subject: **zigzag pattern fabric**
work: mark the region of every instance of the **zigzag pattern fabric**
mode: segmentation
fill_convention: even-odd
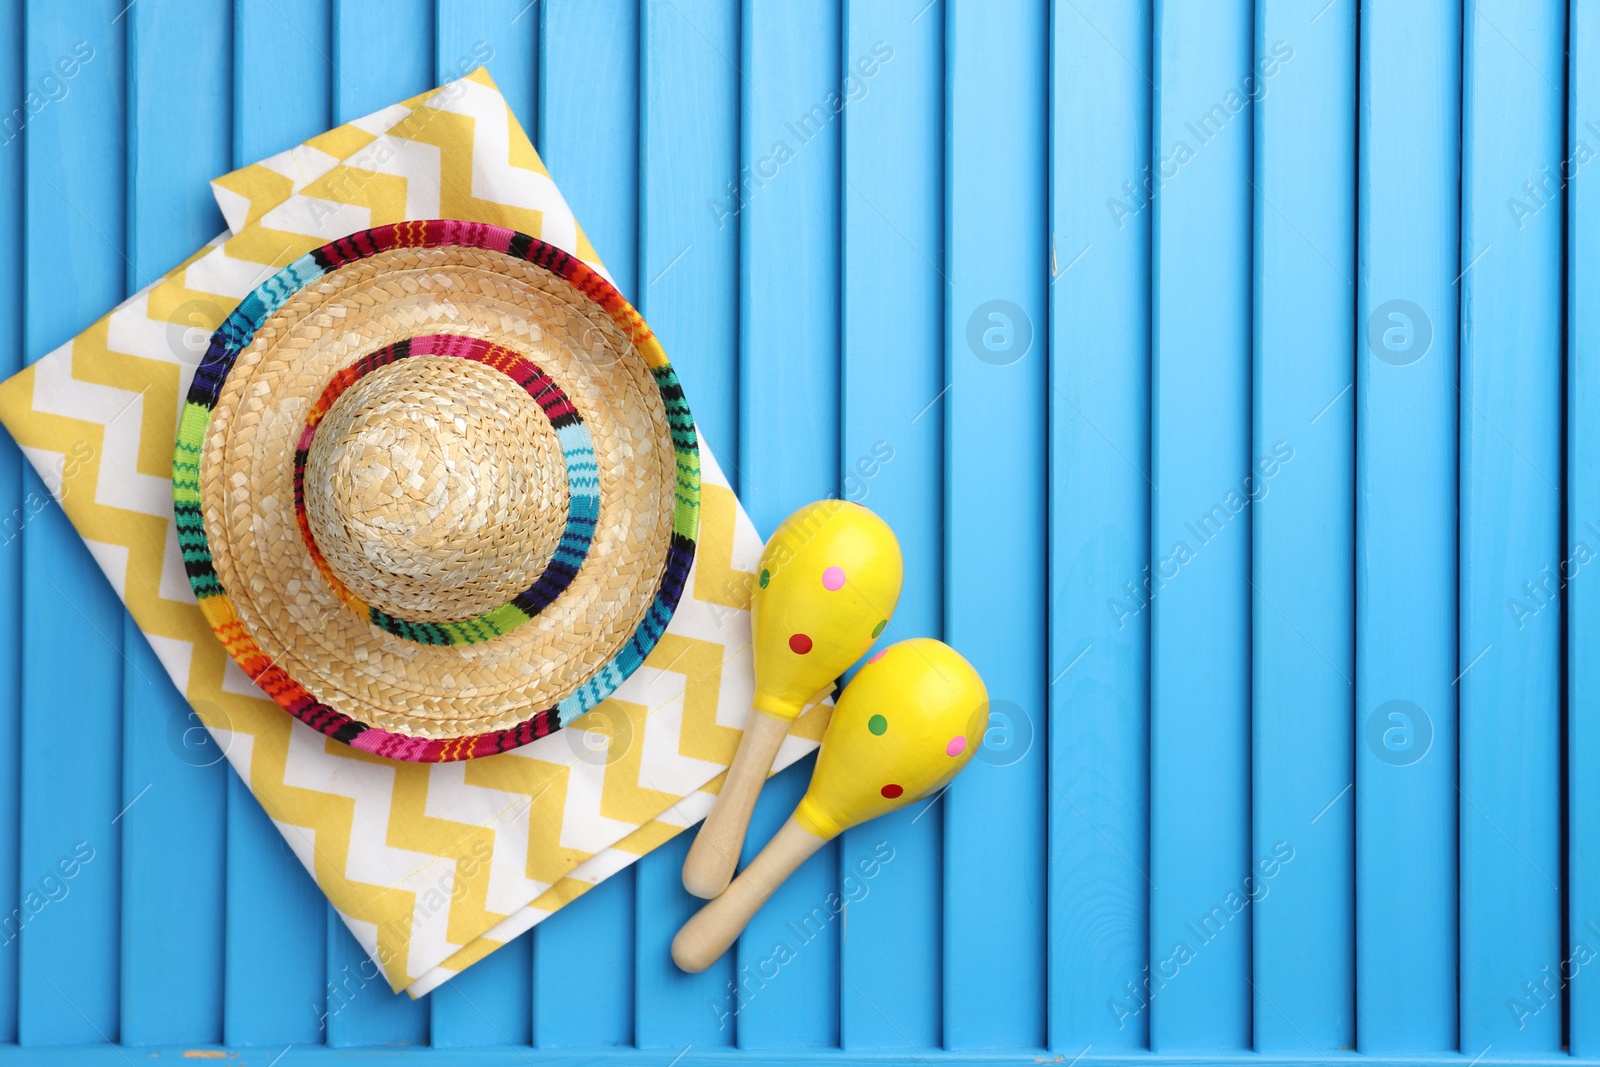
[[[192,326],[214,330],[247,294],[310,251],[355,230],[444,216],[506,227],[554,245],[604,276],[604,269],[488,74],[482,71],[324,134],[212,184],[231,230],[74,338],[0,386],[0,417],[42,475],[172,677],[292,849],[396,991],[427,993],[703,817],[737,746],[753,692],[748,601],[762,544],[709,450],[701,447],[701,534],[678,609],[637,671],[573,725],[511,752],[461,763],[417,764],[383,760],[332,741],[268,699],[218,643],[188,581],[174,511],[171,475],[177,425],[200,355],[184,342]],[[781,769],[815,747],[825,716],[807,712],[778,756]],[[694,432],[663,388],[674,434]]]

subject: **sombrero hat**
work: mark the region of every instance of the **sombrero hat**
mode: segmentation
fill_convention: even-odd
[[[673,370],[647,326],[607,280],[563,251],[510,229],[455,221],[406,222],[353,234],[301,257],[249,294],[214,334],[188,394],[177,435],[172,476],[179,545],[197,601],[228,653],[267,694],[297,718],[339,741],[379,755],[411,761],[449,761],[503,752],[552,733],[604,699],[640,665],[662,635],[682,594],[698,534],[699,464],[695,427]]]

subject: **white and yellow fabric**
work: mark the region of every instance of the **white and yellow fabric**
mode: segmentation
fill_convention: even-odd
[[[639,671],[575,725],[513,752],[460,763],[406,764],[375,758],[325,737],[284,712],[251,683],[219,645],[190,592],[176,542],[170,465],[178,414],[210,331],[260,282],[307,251],[353,231],[409,219],[458,218],[515,228],[561,247],[601,270],[598,258],[492,80],[482,71],[338,128],[212,183],[230,230],[70,341],[0,386],[0,417],[51,488],[171,675],[297,855],[395,989],[423,995],[704,816],[735,749],[753,692],[748,600],[762,544],[707,447],[703,449],[702,536],[686,593],[663,639]],[[776,762],[784,767],[817,745],[825,715],[805,714]]]

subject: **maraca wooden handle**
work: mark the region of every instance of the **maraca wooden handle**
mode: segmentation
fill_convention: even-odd
[[[702,972],[724,954],[771,895],[802,863],[816,852],[827,841],[801,827],[792,816],[750,865],[722,894],[702,907],[679,931],[671,945],[672,958],[679,968],[690,973]]]
[[[706,899],[715,898],[727,888],[735,870],[756,800],[777,753],[790,728],[791,722],[753,709],[720,793],[697,835],[684,864],[682,879],[686,890],[693,895]]]

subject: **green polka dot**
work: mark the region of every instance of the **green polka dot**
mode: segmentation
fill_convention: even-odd
[[[882,633],[886,626],[887,620],[885,619],[878,622],[871,632],[871,637],[876,638]]]
[[[886,718],[880,714],[875,714],[868,720],[868,728],[871,733],[875,735],[881,735],[886,732],[888,724]]]
[[[766,588],[770,581],[771,576],[769,570],[763,569],[760,573],[758,581],[761,588]]]

